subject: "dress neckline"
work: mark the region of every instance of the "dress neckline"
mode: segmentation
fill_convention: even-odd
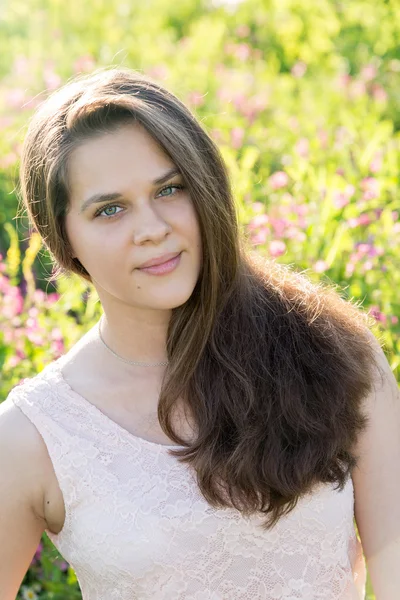
[[[62,355],[62,356],[48,364],[45,368],[46,371],[51,368],[51,372],[55,375],[57,380],[64,388],[71,395],[90,412],[95,415],[121,434],[141,444],[147,445],[156,449],[166,450],[171,449],[179,450],[187,447],[188,446],[172,445],[167,445],[151,441],[141,437],[137,436],[130,432],[118,423],[109,417],[96,406],[72,388],[63,375],[61,369],[66,355]]]

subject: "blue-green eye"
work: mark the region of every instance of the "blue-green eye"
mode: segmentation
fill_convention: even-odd
[[[120,213],[107,214],[103,216],[102,213],[108,209],[117,207],[121,208],[122,207],[118,204],[109,204],[103,207],[102,207],[95,213],[94,217],[102,216],[102,218],[110,219]],[[177,185],[170,185],[165,187],[161,189],[159,193],[169,189],[176,188],[177,191],[184,189],[184,186],[179,184],[175,184]],[[168,196],[166,197],[172,196],[178,193],[176,190],[174,193],[166,195]],[[164,194],[161,195],[164,196]]]
[[[118,205],[108,205],[101,211],[103,212],[109,209],[116,208],[122,208]],[[107,214],[106,216],[110,217],[113,216],[119,213],[115,213],[111,214]]]

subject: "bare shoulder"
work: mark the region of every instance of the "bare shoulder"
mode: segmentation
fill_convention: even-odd
[[[57,528],[57,522],[60,518],[60,494],[56,478],[51,460],[49,456],[45,442],[37,429],[20,408],[13,403],[12,399],[9,397],[0,404],[0,448],[3,455],[8,457],[8,463],[13,465],[20,475],[21,492],[25,494],[34,514],[38,520],[43,522],[44,528]],[[45,508],[50,497],[52,509],[47,514]]]

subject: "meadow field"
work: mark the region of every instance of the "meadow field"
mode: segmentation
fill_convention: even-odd
[[[162,83],[187,104],[220,148],[231,175],[240,225],[259,253],[306,272],[314,282],[334,282],[344,299],[356,299],[376,319],[376,332],[384,341],[387,358],[396,377],[400,382],[400,199],[398,190],[400,158],[400,4],[395,0],[354,0],[347,2],[336,0],[245,0],[241,1],[155,0],[140,2],[93,0],[83,3],[77,0],[6,0],[0,9],[0,357],[0,401],[4,400],[11,388],[65,352],[100,318],[100,306],[94,289],[76,277],[55,279],[53,261],[26,219],[18,188],[19,157],[31,113],[49,94],[78,73],[85,73],[107,65],[132,67]],[[75,573],[44,534],[17,598],[25,600],[79,600],[81,596]],[[367,600],[375,599],[368,580]]]

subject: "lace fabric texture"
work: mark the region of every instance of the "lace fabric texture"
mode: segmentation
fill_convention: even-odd
[[[354,527],[354,490],[351,477],[341,493],[328,484],[320,484],[312,493],[302,498],[292,512],[281,519],[272,531],[264,531],[261,526],[265,516],[245,517],[236,509],[211,507],[200,493],[193,470],[170,455],[166,446],[134,436],[73,390],[61,374],[62,357],[46,366],[41,372],[12,389],[9,396],[37,428],[45,443],[64,499],[66,518],[63,528],[58,535],[45,531],[62,556],[75,570],[84,600],[363,600],[365,596],[366,570],[362,548]]]

